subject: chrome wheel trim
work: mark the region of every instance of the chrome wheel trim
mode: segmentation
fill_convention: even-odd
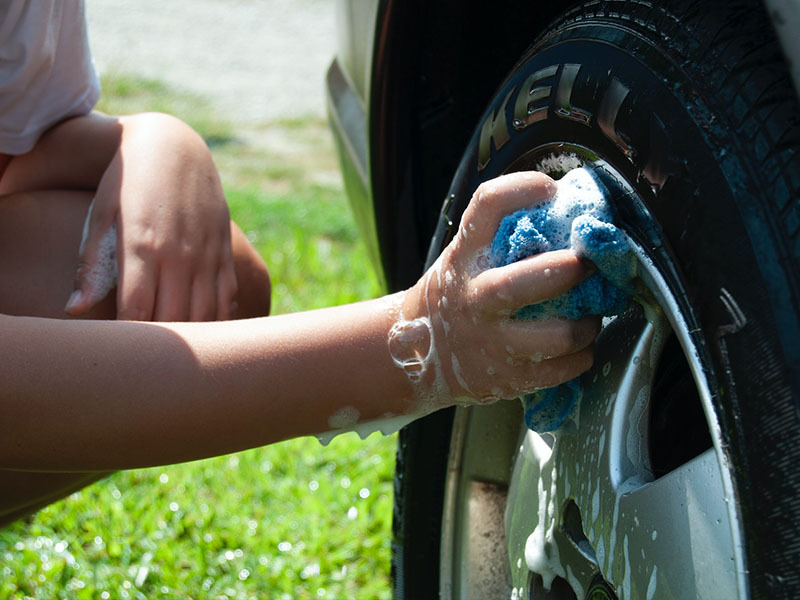
[[[538,435],[523,428],[519,403],[505,401],[491,406],[458,409],[455,417],[446,483],[442,524],[440,586],[441,598],[545,598],[544,589],[555,583],[546,598],[582,598],[598,580],[621,598],[747,598],[742,527],[733,492],[731,469],[725,454],[707,380],[694,341],[672,293],[645,251],[632,242],[639,260],[640,276],[650,294],[625,314],[606,323],[597,343],[595,367],[582,378],[584,394],[576,419],[554,434]],[[692,375],[708,424],[713,447],[656,480],[650,471],[646,427],[653,374],[670,329],[677,338]]]

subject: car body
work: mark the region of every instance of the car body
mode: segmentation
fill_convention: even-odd
[[[800,79],[800,2],[794,0],[673,1],[591,0],[584,2],[418,2],[341,0],[337,5],[339,45],[327,77],[329,109],[348,196],[375,266],[388,292],[411,286],[452,237],[453,227],[478,183],[511,170],[539,168],[551,157],[568,157],[602,174],[622,225],[639,255],[641,279],[649,291],[639,310],[606,324],[598,340],[595,367],[584,377],[579,436],[537,434],[519,429],[519,411],[507,405],[439,413],[400,432],[393,568],[396,598],[691,598],[794,598],[800,596],[800,505],[800,280],[800,143],[797,92]],[[577,479],[590,489],[606,489],[594,497],[575,491]],[[672,345],[653,340],[659,326],[668,330]],[[652,367],[640,366],[646,353]]]

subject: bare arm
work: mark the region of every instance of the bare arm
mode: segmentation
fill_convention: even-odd
[[[509,316],[513,309],[561,294],[587,275],[584,265],[568,250],[544,254],[498,269],[473,269],[501,216],[548,194],[549,178],[521,174],[509,177],[478,193],[466,215],[461,234],[450,244],[434,267],[408,292],[364,303],[283,316],[224,323],[165,323],[79,322],[0,316],[0,468],[36,470],[107,470],[191,460],[331,429],[331,417],[343,408],[355,410],[361,422],[380,418],[387,413],[420,415],[454,404],[489,402],[564,382],[591,366],[591,343],[598,330],[596,321],[517,321]]]
[[[4,382],[0,396],[0,458],[0,468],[63,470],[114,469],[177,462],[219,454],[331,429],[327,420],[340,406],[354,406],[365,419],[376,418],[386,412],[410,407],[412,393],[402,373],[393,366],[385,346],[391,318],[384,299],[360,304],[293,315],[222,323],[176,323],[164,324],[62,321],[0,316],[3,340],[0,356],[0,379]]]

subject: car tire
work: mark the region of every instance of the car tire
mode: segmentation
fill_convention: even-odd
[[[591,166],[609,187],[618,222],[638,250],[647,290],[639,305],[665,314],[668,341],[650,342],[651,370],[645,373],[622,348],[627,326],[636,338],[653,320],[639,308],[605,328],[597,345],[622,357],[617,384],[627,376],[646,380],[644,426],[619,434],[615,459],[612,428],[589,435],[583,420],[569,433],[535,437],[520,428],[519,408],[508,402],[490,407],[443,411],[406,427],[400,434],[396,471],[393,567],[395,599],[478,598],[496,593],[513,598],[588,598],[594,584],[599,598],[751,597],[776,599],[800,597],[800,349],[800,113],[796,95],[768,18],[758,3],[735,0],[652,2],[614,0],[586,2],[568,11],[537,40],[499,88],[463,154],[430,249],[429,264],[449,240],[472,193],[480,183],[509,171],[537,169],[558,177],[570,167]],[[730,563],[725,576],[735,595],[713,595],[715,581],[703,581],[704,554],[717,552],[698,540],[706,517],[690,517],[681,530],[659,532],[636,520],[646,536],[614,530],[627,501],[670,480],[677,481],[711,455],[721,481],[706,503],[723,502],[727,512],[716,525],[730,532]],[[545,574],[532,569],[514,537],[515,518],[523,499],[548,514],[553,526],[597,569],[581,579],[550,551]],[[562,468],[560,484],[541,453],[602,438],[604,446]],[[610,461],[611,468],[629,471],[626,478],[605,473],[611,500],[592,501],[579,487],[595,485],[589,463]],[[581,420],[589,397],[617,363],[603,359],[582,380]],[[646,558],[648,548],[663,557],[673,539],[675,552],[696,550],[679,573]],[[619,422],[629,419],[633,406],[607,387],[599,400]],[[552,490],[519,491],[547,478]],[[471,543],[469,528],[476,528],[490,543]],[[631,459],[631,440],[645,444]],[[543,520],[527,523],[538,531]],[[546,497],[557,507],[541,507]]]

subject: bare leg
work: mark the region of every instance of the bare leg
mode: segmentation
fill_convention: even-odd
[[[72,291],[82,227],[92,195],[86,192],[62,191],[44,191],[0,196],[0,313],[22,316],[65,318],[64,305]],[[0,470],[0,526],[22,517],[103,477],[108,473],[49,473]],[[232,239],[238,286],[236,318],[264,316],[269,312],[271,287],[268,272],[259,256],[238,227],[232,224]],[[113,292],[82,318],[97,319],[113,319],[117,313]]]

